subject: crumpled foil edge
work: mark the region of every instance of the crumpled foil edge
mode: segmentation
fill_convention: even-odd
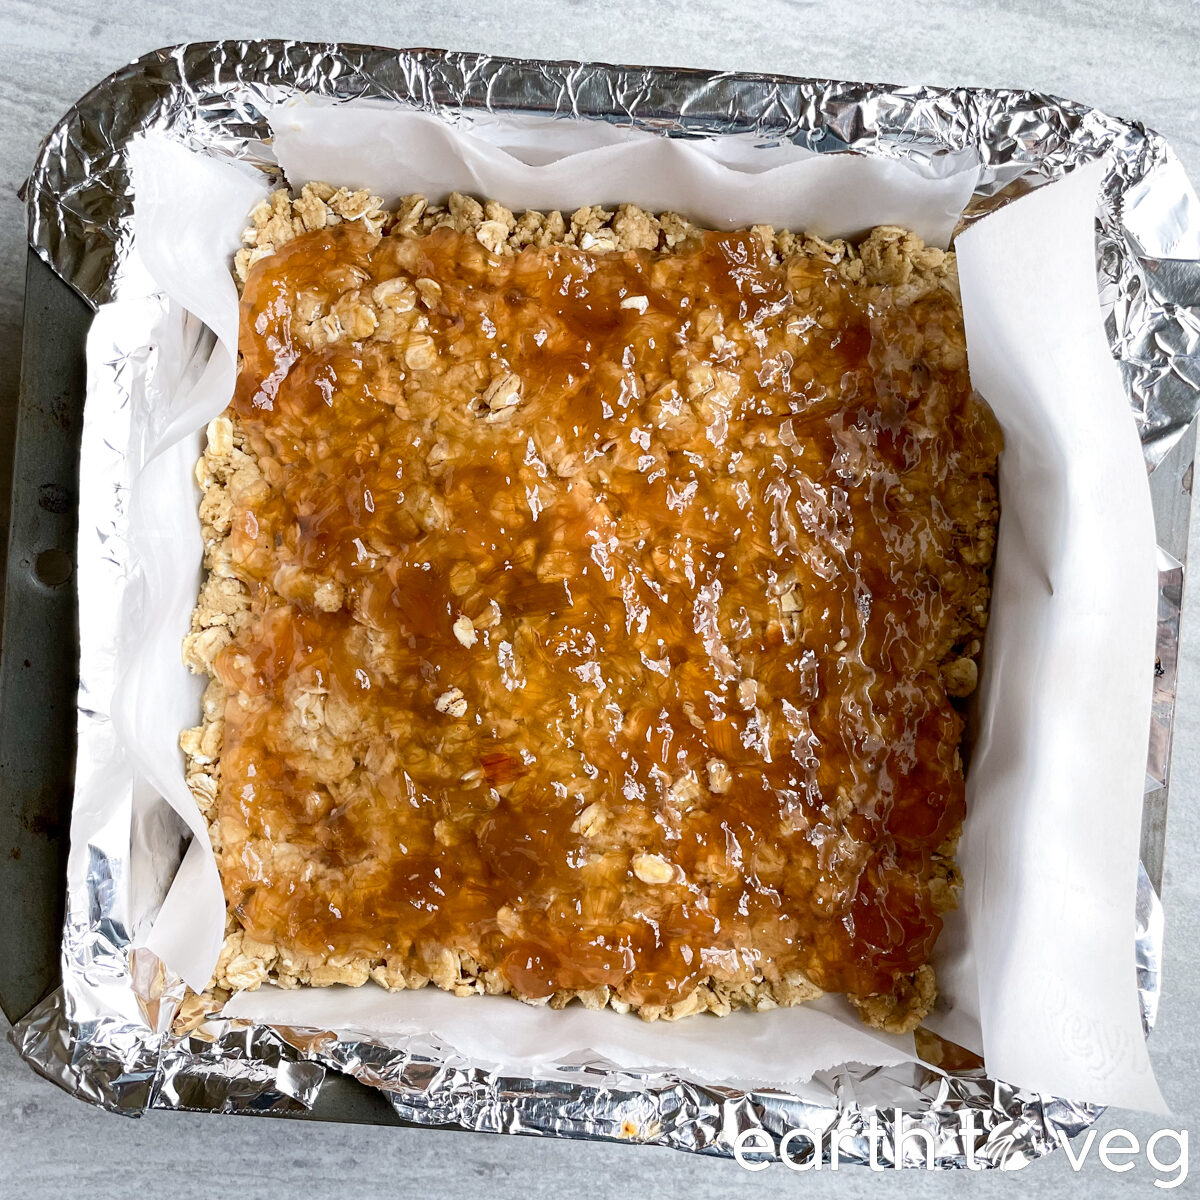
[[[158,128],[202,151],[277,172],[263,113],[287,93],[393,101],[458,121],[471,112],[513,110],[638,126],[679,138],[743,132],[768,143],[788,139],[812,149],[934,158],[975,148],[983,170],[963,225],[1088,161],[1103,158],[1109,166],[1097,215],[1098,284],[1108,332],[1152,470],[1188,428],[1200,401],[1200,220],[1196,198],[1166,142],[1155,132],[1069,101],[1013,90],[907,87],[594,64],[505,59],[475,54],[286,42],[224,42],[178,46],[150,53],[106,79],[78,102],[47,137],[25,190],[31,247],[95,307],[118,298],[132,243],[132,203],[125,148],[138,133]],[[152,1108],[295,1113],[312,1109],[327,1070],[344,1072],[379,1090],[407,1123],[553,1136],[646,1142],[728,1157],[743,1131],[762,1128],[777,1139],[791,1127],[838,1135],[841,1162],[868,1163],[872,1122],[876,1165],[895,1165],[897,1109],[934,1135],[938,1167],[966,1168],[968,1141],[978,1165],[1012,1168],[1039,1157],[1092,1123],[1102,1109],[1009,1087],[978,1070],[942,1071],[919,1064],[887,1069],[847,1066],[813,1078],[829,1097],[822,1105],[780,1092],[719,1088],[660,1073],[641,1075],[602,1061],[564,1064],[544,1078],[516,1078],[414,1038],[395,1044],[217,1019],[182,1037],[169,1031],[185,989],[144,951],[134,951],[124,836],[134,817],[127,797],[71,851],[63,987],[16,1025],[11,1040],[34,1069],[87,1102],[131,1116]],[[124,494],[122,423],[148,364],[114,352],[90,382],[83,468]],[[1183,567],[1163,553],[1160,574],[1159,658],[1173,665],[1157,681],[1148,772],[1152,782],[1166,786]],[[1136,951],[1143,1024],[1151,1029],[1158,1001],[1163,910],[1144,870],[1138,888]],[[80,569],[120,597],[127,566],[122,502],[82,532]],[[81,662],[80,767],[111,766],[119,757],[105,710],[103,663]]]

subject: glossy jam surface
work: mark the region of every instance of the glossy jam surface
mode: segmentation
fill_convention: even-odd
[[[219,801],[226,895],[250,934],[303,955],[422,965],[445,948],[466,953],[528,998],[607,985],[633,1004],[669,1004],[707,978],[745,982],[801,971],[824,989],[877,993],[925,962],[940,925],[930,894],[931,854],[962,820],[961,717],[947,697],[940,667],[961,653],[987,584],[972,528],[999,449],[992,417],[969,392],[958,307],[944,291],[902,309],[843,282],[829,264],[803,258],[773,266],[753,234],[709,235],[674,254],[533,249],[502,258],[454,231],[380,238],[344,226],[304,235],[255,267],[242,297],[241,370],[232,411],[263,480],[233,500],[232,564],[253,589],[252,617],[217,662],[228,696]]]

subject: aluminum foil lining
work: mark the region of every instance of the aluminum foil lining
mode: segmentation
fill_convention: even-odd
[[[1200,407],[1200,207],[1167,143],[1155,132],[1069,101],[1024,91],[906,87],[634,67],[505,59],[473,54],[290,42],[224,42],[184,45],[149,54],[106,79],[71,108],[46,139],[26,187],[30,245],[93,306],[115,298],[132,243],[132,203],[126,149],[135,134],[158,128],[205,154],[234,158],[276,174],[264,109],[291,94],[374,99],[412,106],[453,121],[463,112],[516,111],[637,126],[671,137],[749,134],[767,145],[787,139],[819,152],[842,151],[930,160],[971,149],[983,169],[964,224],[1088,161],[1105,160],[1108,169],[1097,215],[1097,276],[1112,351],[1119,364],[1151,470],[1182,435]],[[600,1060],[564,1062],[538,1078],[517,1078],[415,1038],[391,1046],[319,1032],[213,1020],[187,1036],[169,1031],[185,988],[145,951],[136,951],[127,894],[134,813],[128,803],[71,854],[61,988],[15,1027],[12,1040],[33,1068],[84,1100],[129,1116],[152,1108],[295,1113],[313,1108],[328,1069],[347,1073],[380,1091],[407,1122],[476,1130],[655,1143],[697,1153],[730,1156],[740,1133],[757,1127],[778,1138],[795,1127],[839,1136],[841,1162],[867,1162],[870,1138],[880,1165],[896,1165],[897,1110],[932,1134],[939,1167],[965,1168],[968,1143],[978,1165],[1013,1168],[1041,1156],[1097,1119],[1099,1108],[1015,1089],[976,1069],[942,1070],[918,1064],[888,1069],[847,1067],[818,1074],[801,1095],[707,1086],[665,1073],[635,1074]],[[1183,568],[1163,553],[1160,575],[1158,678],[1147,777],[1166,786]],[[1158,1000],[1162,910],[1145,871],[1139,878],[1136,929],[1138,983],[1145,1029],[1153,1025]],[[95,756],[118,751],[87,705],[90,664],[81,662],[80,745]],[[100,381],[118,414],[145,364],[113,358]],[[121,573],[121,539],[97,528],[97,570]],[[115,436],[87,460],[121,486],[123,465]]]

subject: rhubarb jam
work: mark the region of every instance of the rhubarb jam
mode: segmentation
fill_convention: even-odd
[[[227,693],[218,800],[221,868],[228,901],[249,935],[307,963],[367,961],[431,975],[446,951],[471,963],[489,987],[534,999],[601,988],[633,1006],[671,1005],[703,983],[770,984],[799,973],[821,988],[863,997],[888,992],[925,963],[941,925],[933,885],[936,850],[956,834],[963,816],[962,718],[947,683],[977,651],[987,606],[999,430],[968,382],[960,307],[946,288],[903,303],[887,289],[853,283],[830,262],[804,255],[773,262],[756,233],[704,234],[669,253],[544,247],[500,255],[453,229],[383,237],[344,225],[304,234],[255,265],[242,297],[239,376],[230,414],[257,472],[232,492],[231,570],[251,588],[251,614],[215,665]]]

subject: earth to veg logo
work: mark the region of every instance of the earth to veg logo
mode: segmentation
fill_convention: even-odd
[[[895,1108],[892,1131],[881,1130],[876,1112],[870,1114],[867,1130],[834,1129],[826,1131],[797,1127],[787,1131],[777,1142],[769,1132],[755,1128],[742,1131],[734,1141],[734,1158],[746,1171],[761,1171],[776,1161],[797,1172],[839,1169],[839,1162],[862,1164],[865,1140],[867,1166],[874,1171],[891,1170],[901,1166],[936,1170],[936,1147],[933,1132]],[[1093,1154],[1105,1170],[1120,1174],[1134,1169],[1139,1154],[1156,1174],[1153,1186],[1167,1190],[1177,1188],[1188,1178],[1188,1130],[1160,1129],[1148,1137],[1143,1145],[1136,1133],[1118,1127],[1099,1134],[1094,1127],[1074,1142],[1060,1136],[1061,1149],[1074,1171],[1079,1172]],[[960,1138],[967,1170],[985,1170],[992,1164],[976,1159],[976,1114],[969,1110],[960,1115]],[[1000,1169],[1024,1166],[1027,1159],[1022,1155],[1007,1164],[1001,1156]]]

